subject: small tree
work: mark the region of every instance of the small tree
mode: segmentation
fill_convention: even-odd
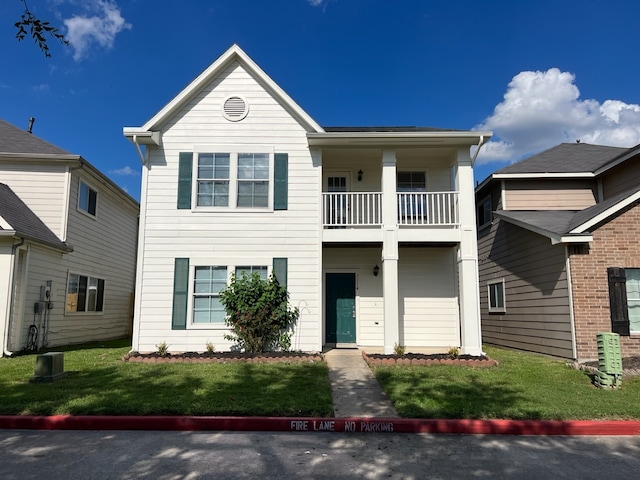
[[[231,329],[232,333],[224,337],[237,343],[246,353],[258,353],[277,349],[288,350],[291,345],[290,341],[291,331],[299,318],[299,310],[295,308],[290,308],[288,300],[289,295],[285,287],[280,285],[274,275],[270,276],[268,280],[262,280],[256,272],[249,275],[244,274],[239,278],[234,275],[230,284],[220,292],[220,300],[225,308],[227,314],[226,323]]]

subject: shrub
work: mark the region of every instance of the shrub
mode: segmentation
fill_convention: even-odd
[[[169,352],[169,345],[164,341],[156,345],[156,354],[162,357],[167,356]]]
[[[220,292],[220,300],[227,313],[226,323],[231,329],[231,334],[225,335],[226,339],[236,342],[238,347],[248,353],[258,353],[276,349],[287,350],[291,347],[291,330],[295,325],[299,316],[299,309],[289,307],[288,293],[285,287],[280,285],[274,275],[270,276],[268,280],[262,280],[256,272],[249,275],[244,274],[239,278],[233,275],[231,283]]]
[[[406,351],[406,347],[397,343],[395,343],[394,346],[394,354],[400,356],[405,355]]]

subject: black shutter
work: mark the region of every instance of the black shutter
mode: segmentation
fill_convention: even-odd
[[[189,152],[181,152],[179,156],[178,191],[177,206],[178,209],[191,209],[192,182],[193,153]]]
[[[288,153],[275,153],[274,158],[274,210],[288,210]]]
[[[186,330],[188,297],[189,267],[189,258],[176,258],[174,268],[174,283],[173,296],[172,319],[172,330]]]
[[[612,328],[612,332],[625,336],[630,336],[630,330],[626,290],[626,277],[624,268],[612,267],[607,268],[609,288],[610,309]]]

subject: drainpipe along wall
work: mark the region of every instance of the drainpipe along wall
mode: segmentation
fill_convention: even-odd
[[[9,274],[7,293],[7,314],[4,327],[2,351],[4,356],[11,356],[12,352],[8,350],[9,335],[13,314],[14,307],[13,294],[15,287],[15,273],[16,263],[15,261],[17,249],[21,247],[25,242],[24,238],[21,238],[19,243],[13,245],[11,250]]]

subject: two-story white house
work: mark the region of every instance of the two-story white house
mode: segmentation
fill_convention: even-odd
[[[471,146],[481,147],[492,133],[424,128],[322,128],[235,44],[144,125],[124,128],[124,135],[135,144],[143,165],[141,215],[134,323],[133,349],[141,352],[154,351],[159,343],[166,342],[172,351],[201,351],[211,341],[219,352],[233,347],[224,337],[228,331],[218,295],[234,273],[254,271],[266,276],[272,273],[288,288],[291,303],[301,311],[292,339],[293,350],[318,351],[329,345],[366,347],[393,353],[395,344],[406,346],[409,351],[442,351],[459,345],[466,354],[481,355],[476,231]]]
[[[0,338],[2,355],[51,347],[124,337],[130,334],[135,275],[139,204],[111,180],[80,156],[68,152],[0,119]]]

